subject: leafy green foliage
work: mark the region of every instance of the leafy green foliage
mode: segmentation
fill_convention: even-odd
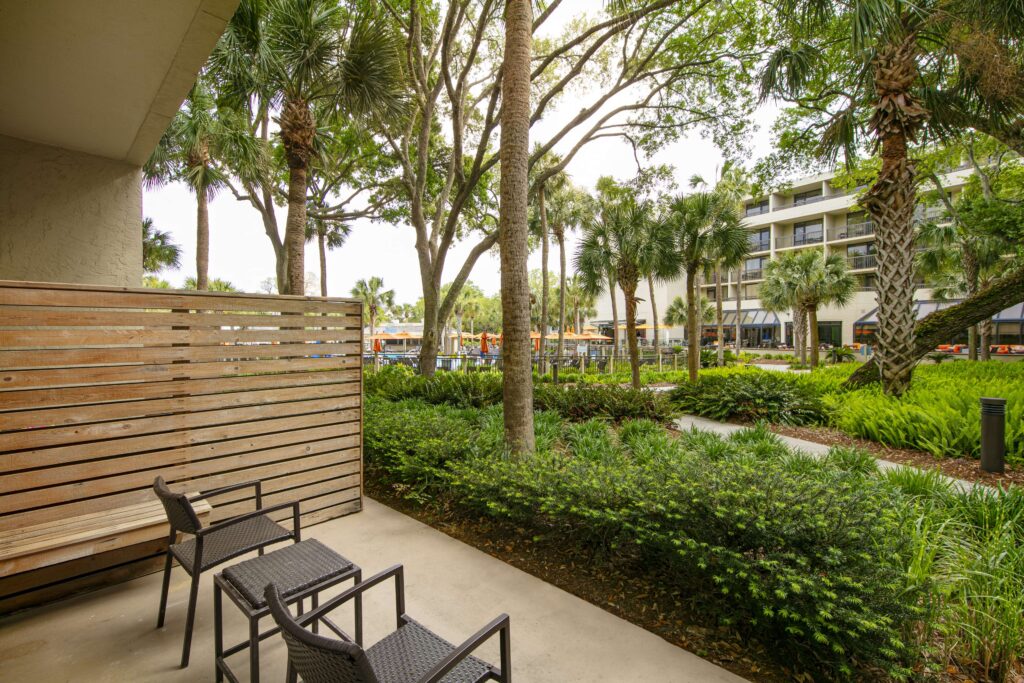
[[[787,374],[744,369],[702,373],[696,384],[682,384],[670,393],[671,400],[685,412],[721,420],[732,419],[754,422],[759,420],[798,425],[824,421],[824,413],[821,401],[817,394],[800,384]]]
[[[645,390],[639,390],[607,385],[537,385],[534,390],[534,404],[537,409],[554,411],[568,419],[577,421],[600,417],[618,421],[629,418],[643,418],[665,423],[673,414],[673,408],[663,394]]]

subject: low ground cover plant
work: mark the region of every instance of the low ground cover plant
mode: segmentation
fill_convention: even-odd
[[[749,368],[727,368],[703,371],[698,382],[681,384],[670,392],[670,398],[683,412],[700,415],[719,420],[738,420],[752,422],[763,420],[775,423],[801,425],[822,422],[825,418],[823,405],[819,394],[812,389],[798,383],[792,375]]]
[[[417,399],[429,404],[452,406],[458,408],[484,408],[500,404],[502,399],[502,374],[495,371],[465,373],[461,372],[438,372],[431,378],[419,376],[403,365],[386,366],[377,372],[365,373],[364,388],[366,396],[392,400]],[[570,420],[583,420],[598,418],[618,421],[629,418],[644,418],[666,423],[676,410],[663,394],[644,389],[640,390],[614,385],[592,384],[536,384],[534,392],[534,403],[537,410],[554,412]]]

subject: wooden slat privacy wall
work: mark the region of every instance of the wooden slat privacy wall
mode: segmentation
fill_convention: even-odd
[[[361,509],[361,353],[362,345],[361,304],[354,300],[137,289],[0,281],[0,531],[71,518],[152,500],[151,481],[160,473],[178,491],[203,490],[251,479],[262,479],[265,504],[299,500],[305,526]],[[136,546],[0,579],[0,612],[150,570],[164,543],[157,539]],[[214,519],[252,509],[251,489],[215,501]]]

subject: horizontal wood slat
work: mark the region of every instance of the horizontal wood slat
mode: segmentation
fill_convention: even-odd
[[[0,281],[0,531],[59,528],[60,534],[34,534],[34,545],[17,554],[18,563],[0,567],[0,605],[23,605],[60,594],[63,588],[98,585],[152,568],[153,551],[162,541],[148,537],[156,525],[133,526],[131,509],[145,510],[153,503],[152,480],[161,474],[176,491],[206,490],[253,479],[263,480],[264,504],[299,501],[304,525],[361,510],[362,470],[362,305],[356,300],[137,289]],[[254,509],[251,488],[213,499],[212,520]],[[78,529],[88,529],[88,546],[110,559],[78,560],[83,546]],[[47,547],[63,537],[79,539],[65,549]],[[110,539],[104,540],[103,516],[111,515]]]

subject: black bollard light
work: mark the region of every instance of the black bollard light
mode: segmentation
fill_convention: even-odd
[[[1005,425],[1006,399],[1000,398],[984,398],[980,399],[981,409],[981,457],[980,466],[983,471],[1003,474],[1005,467]]]

